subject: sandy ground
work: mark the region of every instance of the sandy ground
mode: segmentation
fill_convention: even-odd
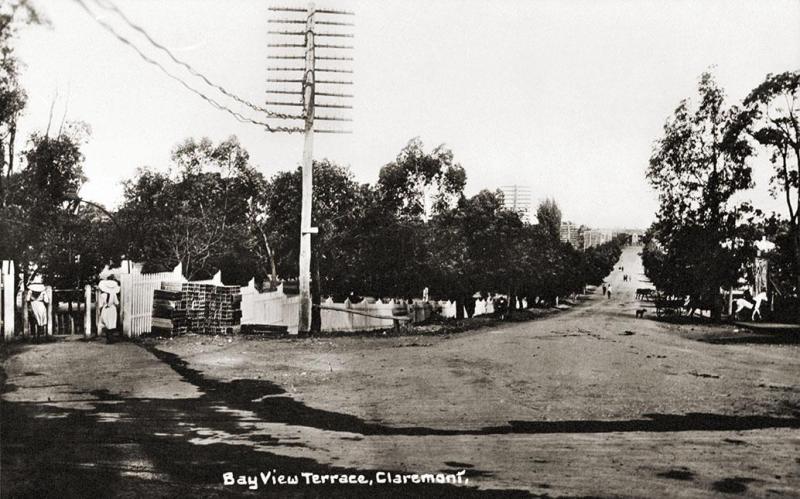
[[[267,470],[371,473],[376,469],[412,473],[467,470],[468,485],[432,487],[413,485],[381,489],[381,494],[462,496],[466,494],[514,493],[555,496],[706,497],[715,495],[800,496],[800,344],[795,337],[756,335],[725,326],[669,324],[635,317],[634,288],[645,286],[636,249],[628,248],[608,280],[614,285],[612,299],[593,296],[589,303],[547,318],[447,336],[349,337],[294,340],[262,340],[189,336],[144,347],[128,343],[72,342],[5,348],[2,431],[2,495],[34,495],[54,489],[117,496],[130,493],[169,496],[185,491],[208,496],[245,493],[246,487],[221,487],[221,473],[249,474]],[[376,490],[363,486],[336,488],[319,486],[269,489],[282,495],[372,495]],[[71,457],[47,450],[53,445],[76,453]],[[55,478],[37,469],[61,470]],[[623,283],[622,273],[635,277]]]

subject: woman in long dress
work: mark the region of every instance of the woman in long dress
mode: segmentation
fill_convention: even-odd
[[[29,291],[28,300],[30,304],[35,323],[34,324],[35,330],[34,335],[37,339],[43,331],[42,330],[46,328],[48,319],[47,308],[48,298],[45,286],[39,283],[34,283],[29,286]]]
[[[118,284],[115,280],[108,279],[100,282],[97,286],[101,292],[98,304],[100,308],[100,319],[99,323],[101,335],[104,330],[108,341],[110,339],[110,331],[117,330],[117,322],[119,301],[117,295],[120,288]]]

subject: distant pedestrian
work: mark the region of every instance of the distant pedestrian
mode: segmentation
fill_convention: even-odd
[[[609,299],[611,298],[612,288],[613,287],[609,284],[607,288],[607,295]]]
[[[605,297],[606,293],[606,290],[607,288],[605,283],[603,283],[602,288],[602,293]]]

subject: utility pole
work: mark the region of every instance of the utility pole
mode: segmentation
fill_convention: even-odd
[[[269,67],[270,71],[285,72],[295,77],[267,78],[273,84],[301,84],[301,88],[292,87],[268,88],[267,94],[300,96],[299,101],[283,100],[267,100],[266,105],[288,108],[302,107],[302,115],[289,115],[280,119],[303,120],[304,142],[302,169],[302,187],[299,268],[299,286],[300,302],[298,324],[298,333],[310,332],[312,307],[311,294],[311,235],[317,233],[318,229],[312,225],[313,171],[313,146],[315,133],[352,133],[348,130],[315,128],[315,120],[338,121],[353,121],[349,118],[337,116],[316,116],[315,107],[341,110],[352,109],[352,105],[345,105],[328,102],[316,102],[316,96],[344,98],[353,98],[352,94],[330,91],[324,88],[318,93],[318,85],[352,85],[352,81],[317,79],[316,73],[353,73],[352,69],[337,67],[316,68],[316,60],[337,61],[352,61],[352,57],[342,56],[340,51],[353,50],[352,46],[330,43],[317,43],[318,36],[323,41],[329,38],[353,38],[351,33],[342,32],[340,27],[354,25],[350,23],[339,21],[337,16],[353,16],[352,12],[316,8],[314,3],[309,3],[306,9],[286,7],[271,7],[270,11],[284,13],[286,18],[271,20],[268,22],[285,26],[305,25],[305,31],[269,31],[273,35],[278,35],[284,40],[288,37],[289,43],[271,43],[268,47],[279,48],[285,52],[270,55],[270,59],[285,61],[304,60],[304,67],[288,66]],[[319,33],[315,30],[318,25],[327,27],[328,31]],[[317,49],[334,51],[317,56]],[[305,13],[305,19],[298,18],[297,13]],[[296,51],[299,47],[305,51],[301,56]],[[302,71],[302,77],[297,80],[296,73]]]
[[[311,255],[311,234],[317,230],[311,227],[312,216],[313,164],[314,108],[315,61],[314,4],[309,3],[307,13],[305,44],[305,71],[303,81],[303,97],[305,121],[305,137],[303,154],[302,177],[302,192],[301,225],[299,263],[299,282],[300,304],[298,328],[298,332],[306,333],[310,331],[312,306],[311,299],[311,271],[310,267]]]

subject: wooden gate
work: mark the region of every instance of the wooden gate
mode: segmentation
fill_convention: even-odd
[[[54,335],[79,335],[90,336],[96,331],[96,327],[93,313],[94,303],[91,299],[94,293],[87,294],[86,289],[53,289],[52,296],[52,330]],[[90,302],[86,303],[88,295]],[[87,331],[88,326],[91,330]]]

